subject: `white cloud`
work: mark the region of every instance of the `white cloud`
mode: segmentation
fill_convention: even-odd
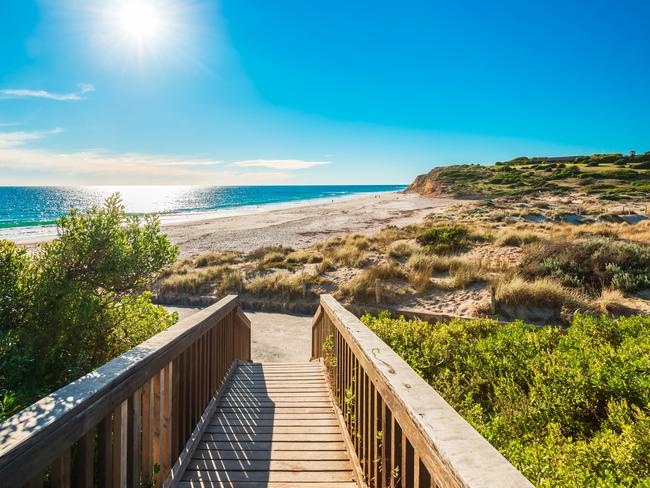
[[[221,161],[209,159],[189,159],[167,156],[130,153],[113,153],[100,149],[66,152],[57,152],[29,147],[30,142],[61,132],[61,128],[48,131],[16,132],[0,132],[0,176],[3,169],[9,169],[19,177],[13,176],[13,181],[22,184],[34,184],[42,174],[56,174],[55,178],[49,177],[52,184],[208,184],[218,185],[263,184],[287,182],[291,180],[291,173],[272,171],[261,173],[240,173],[223,169]],[[0,184],[8,184],[4,179],[0,177]]]
[[[22,89],[6,89],[0,90],[0,98],[8,99],[19,98],[40,98],[59,101],[78,101],[86,99],[86,94],[95,90],[94,86],[90,84],[79,84],[78,86],[79,90],[77,92],[67,93],[55,93],[44,90]]]
[[[330,161],[314,161],[292,160],[273,160],[260,159],[256,160],[247,160],[234,162],[230,165],[240,167],[261,167],[279,170],[296,170],[305,169],[330,164]]]

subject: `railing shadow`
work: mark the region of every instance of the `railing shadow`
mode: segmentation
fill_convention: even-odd
[[[217,483],[221,486],[228,487],[238,486],[242,483],[253,483],[257,486],[266,486],[270,481],[275,412],[275,403],[269,394],[265,372],[261,364],[250,364],[240,366],[230,381],[209,424],[206,429],[183,478],[189,487],[202,486],[201,482]]]

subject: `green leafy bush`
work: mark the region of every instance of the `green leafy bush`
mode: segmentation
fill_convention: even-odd
[[[469,239],[469,232],[466,227],[458,225],[448,224],[450,225],[436,225],[425,230],[417,236],[416,241],[423,246],[430,252],[441,254],[451,254],[466,249]]]
[[[491,443],[534,483],[540,486],[647,486],[650,482],[650,316],[637,316],[617,319],[577,315],[566,332],[556,327],[539,328],[519,322],[504,325],[487,319],[462,320],[433,324],[418,320],[392,319],[385,313],[377,317],[366,315],[361,319],[428,382]]]
[[[107,199],[104,208],[94,208],[84,213],[72,212],[58,221],[58,238],[29,254],[8,241],[0,241],[0,386],[5,410],[10,398],[12,406],[29,404],[42,396],[88,372],[172,324],[177,318],[151,303],[151,294],[143,291],[161,270],[176,259],[178,251],[160,231],[158,219],[151,217],[128,217],[117,195]]]
[[[566,286],[583,288],[589,291],[599,291],[605,288],[615,288],[623,290],[633,290],[650,287],[650,246],[629,241],[603,237],[582,238],[572,242],[559,240],[547,241],[527,247],[521,266],[523,274],[530,278],[545,276],[553,277]]]

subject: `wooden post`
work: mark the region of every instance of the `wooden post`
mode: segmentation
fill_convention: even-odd
[[[382,289],[381,280],[376,278],[375,287],[376,304],[381,304],[382,293]]]
[[[491,313],[492,315],[496,315],[497,304],[496,299],[496,288],[493,284],[491,287]]]
[[[307,293],[307,282],[303,275],[302,280],[302,296],[305,297]]]

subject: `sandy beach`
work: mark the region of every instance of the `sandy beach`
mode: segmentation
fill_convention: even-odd
[[[174,243],[180,246],[182,257],[194,256],[204,252],[232,250],[247,252],[262,246],[280,244],[296,248],[305,247],[334,235],[349,233],[373,233],[388,225],[404,226],[421,220],[430,213],[441,212],[460,201],[454,199],[425,197],[415,194],[385,193],[380,195],[366,196],[316,205],[307,205],[252,214],[164,225],[163,229]]]

